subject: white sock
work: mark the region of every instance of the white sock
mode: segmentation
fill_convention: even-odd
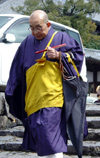
[[[58,153],[54,154],[55,157],[53,158],[63,158],[63,153]]]
[[[38,156],[38,158],[63,158],[63,153],[57,153],[55,154],[54,154],[46,156]]]

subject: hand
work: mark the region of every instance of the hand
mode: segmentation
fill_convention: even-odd
[[[48,47],[47,50],[47,54],[48,58],[53,59],[58,59],[59,61],[60,56],[60,52],[56,51],[54,48]]]

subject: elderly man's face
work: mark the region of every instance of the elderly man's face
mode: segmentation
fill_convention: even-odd
[[[45,23],[44,20],[36,17],[32,18],[34,17],[31,17],[29,23],[30,21],[30,28],[32,32],[32,35],[34,35],[36,39],[41,40],[48,34],[48,31],[50,27],[50,23],[49,22]]]

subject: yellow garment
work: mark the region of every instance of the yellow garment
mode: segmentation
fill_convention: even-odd
[[[63,105],[63,92],[62,79],[61,72],[59,66],[60,65],[56,62],[53,62],[46,60],[45,55],[46,52],[44,52],[42,57],[40,59],[36,60],[37,62],[36,64],[29,68],[26,72],[26,80],[27,88],[25,98],[25,111],[26,111],[28,116],[42,108],[51,107],[62,107]],[[52,36],[45,49],[50,45],[54,37],[57,32],[54,32]]]
[[[78,77],[80,76],[80,75],[76,66],[74,62],[71,58],[69,53],[66,53],[67,57],[69,63],[73,63],[72,64],[76,72]]]
[[[44,65],[37,63],[28,69],[26,73],[26,79],[27,87],[25,99],[26,106],[25,107],[25,111],[26,111],[28,116],[42,108],[51,107],[62,107],[63,105],[63,93],[62,78],[60,70],[59,65],[57,62],[53,62],[46,60]]]
[[[40,59],[37,59],[36,62],[40,63],[38,64],[44,65],[46,60],[45,56],[46,52],[47,51],[45,51]],[[55,31],[52,36],[45,49],[47,49],[47,47],[49,47],[55,35],[56,35],[57,31]]]

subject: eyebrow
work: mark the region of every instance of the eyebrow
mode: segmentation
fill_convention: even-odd
[[[34,26],[37,27],[41,27],[41,25],[37,24],[39,25]],[[30,27],[33,27],[31,24]]]

